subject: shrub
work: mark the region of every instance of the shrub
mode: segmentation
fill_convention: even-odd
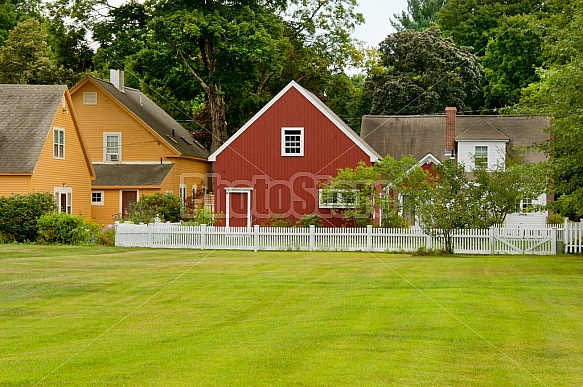
[[[283,214],[275,214],[274,216],[267,218],[263,225],[267,227],[292,227],[293,223],[289,219],[285,218]]]
[[[55,203],[53,195],[48,193],[33,193],[24,195],[18,194],[8,197],[0,197],[0,236],[0,241],[9,242],[14,241],[18,242],[35,241],[37,238],[37,222],[40,217],[55,210]]]
[[[554,225],[560,225],[564,224],[565,217],[564,217],[561,215],[556,213],[552,213],[554,214],[549,215],[547,219],[547,224]]]
[[[222,214],[217,214],[213,213],[210,209],[206,208],[202,208],[202,209],[194,211],[189,217],[187,222],[184,222],[185,225],[199,225],[203,224],[208,225],[213,225],[220,216]]]
[[[139,201],[131,204],[127,215],[124,216],[123,220],[135,223],[153,223],[156,217],[163,221],[178,222],[181,218],[181,201],[179,197],[171,193],[161,194],[163,193],[157,193],[150,195],[143,195]]]
[[[296,222],[296,226],[303,227],[308,227],[312,225],[316,227],[323,227],[323,222],[321,218],[318,214],[305,214]]]
[[[38,227],[38,243],[44,243],[51,244],[55,243],[76,245],[89,243],[92,235],[92,227],[95,230],[94,224],[87,222],[81,216],[75,216],[64,213],[56,214],[44,215],[39,218],[37,223]]]
[[[91,238],[93,243],[94,242],[99,245],[110,246],[115,246],[115,230],[114,226],[110,225],[106,227],[99,227],[96,232]]]

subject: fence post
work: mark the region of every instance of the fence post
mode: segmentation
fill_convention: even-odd
[[[495,226],[491,226],[489,230],[490,234],[490,245],[491,255],[494,255],[495,253],[495,234],[496,230]]]
[[[569,253],[570,252],[569,243],[570,232],[569,227],[568,218],[565,218],[564,222],[563,231],[563,244],[565,253]]]
[[[425,233],[425,230],[424,232],[426,235],[426,244],[425,248],[428,250],[432,249],[432,237],[430,233]]]
[[[366,251],[370,252],[372,249],[372,225],[367,225],[366,244]]]
[[[551,227],[551,253],[552,255],[556,255],[557,253],[557,230],[554,226],[552,229]]]
[[[309,251],[315,251],[315,225],[310,225],[309,228]]]
[[[206,247],[206,231],[207,225],[205,224],[201,224],[200,227],[200,246],[201,250],[204,250]]]
[[[259,248],[259,225],[254,225],[253,228],[253,234],[254,248],[254,252],[257,252]]]
[[[146,225],[147,229],[147,241],[148,247],[152,248],[154,244],[153,241],[153,229],[155,224],[151,223]]]

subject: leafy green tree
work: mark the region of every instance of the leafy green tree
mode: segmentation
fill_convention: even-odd
[[[365,86],[371,101],[371,114],[430,114],[440,112],[447,106],[455,106],[461,109],[465,106],[466,100],[477,93],[483,70],[478,57],[472,54],[468,47],[457,47],[451,39],[442,37],[439,29],[432,27],[423,31],[407,31],[390,34],[380,45],[379,51],[382,70],[369,75]]]
[[[391,20],[391,25],[398,31],[412,30],[421,31],[428,28],[437,21],[437,14],[445,4],[446,0],[408,0],[407,12],[403,11],[399,14],[392,14],[395,20]]]
[[[7,38],[10,31],[15,28],[18,23],[28,18],[40,18],[42,0],[0,0],[0,45],[1,47]]]
[[[502,19],[498,28],[494,30],[496,37],[489,42],[482,61],[485,69],[483,90],[485,106],[491,109],[514,105],[519,101],[522,89],[530,84],[539,80],[535,70],[542,65],[543,57],[541,49],[542,40],[541,31],[532,27],[537,20],[529,15],[521,15]]]
[[[517,108],[520,112],[543,115],[551,118],[550,140],[540,146],[550,157],[550,168],[552,173],[555,201],[550,203],[549,207],[561,214],[576,220],[583,216],[583,166],[581,162],[583,155],[583,93],[581,86],[583,78],[583,1],[578,0],[572,3],[572,12],[567,16],[562,13],[557,13],[555,26],[546,38],[543,47],[546,63],[538,72],[540,80],[529,85],[525,90]]]
[[[423,229],[430,234],[444,238],[445,252],[449,254],[454,254],[453,238],[457,230],[472,228],[482,228],[490,225],[484,224],[483,211],[475,185],[469,179],[462,164],[458,164],[453,160],[449,159],[435,167],[436,174],[432,175],[427,189],[415,190],[410,193],[410,200],[414,203],[415,213]]]
[[[0,49],[0,83],[38,84],[73,84],[77,78],[73,73],[62,66],[58,66],[51,58],[51,50],[47,42],[48,35],[38,20],[30,18],[18,24],[10,33],[8,38]]]
[[[122,61],[140,75],[151,88],[145,92],[164,96],[155,100],[167,99],[176,111],[186,111],[199,124],[213,135],[209,139],[211,151],[217,149],[235,129],[241,125],[291,79],[295,79],[311,90],[322,94],[331,80],[331,75],[339,72],[351,59],[359,54],[352,43],[349,33],[355,24],[362,21],[362,16],[354,12],[355,0],[312,1],[253,0],[219,1],[200,0],[196,1],[148,2],[142,9],[137,4],[128,15],[140,13],[140,20],[148,20],[146,28],[141,21],[135,28],[129,29],[119,22],[123,15],[113,14],[119,18],[96,29],[96,39],[104,43],[104,49],[96,54],[101,62],[108,60]],[[138,42],[139,51],[134,53],[134,42]]]

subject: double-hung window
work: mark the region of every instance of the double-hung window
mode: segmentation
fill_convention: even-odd
[[[282,128],[281,147],[281,156],[304,156],[304,128],[287,128]]]
[[[121,161],[121,133],[103,133],[104,149],[104,161],[112,162],[116,162]]]
[[[475,166],[478,167],[482,167],[487,168],[488,166],[488,146],[475,146],[475,151],[474,156]]]
[[[65,159],[65,133],[64,129],[58,128],[53,128],[53,157],[57,159]]]

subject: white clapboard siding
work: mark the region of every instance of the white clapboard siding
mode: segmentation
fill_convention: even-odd
[[[308,228],[290,227],[286,228],[274,227],[238,227],[188,226],[168,223],[140,224],[122,223],[116,225],[116,246],[130,247],[177,248],[210,249],[255,250],[360,251],[389,252],[413,252],[423,249],[444,250],[445,239],[436,232],[427,232],[420,228],[408,228],[400,229],[367,227],[363,228],[317,228],[312,226]],[[557,254],[557,241],[562,241],[563,231],[555,228],[525,229],[493,227],[489,229],[456,230],[452,235],[453,248],[456,253],[474,254]],[[582,241],[583,227],[579,227],[578,231],[573,228],[565,229],[570,241]],[[573,252],[581,252],[581,247],[574,247]]]

